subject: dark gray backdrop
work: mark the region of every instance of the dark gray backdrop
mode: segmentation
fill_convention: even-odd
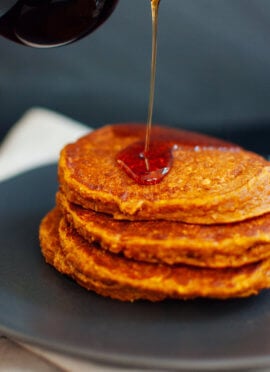
[[[154,118],[156,122],[164,123],[221,135],[244,144],[249,148],[264,152],[270,151],[268,123],[270,119],[270,0],[161,0],[156,93]],[[92,126],[99,126],[106,123],[129,121],[145,121],[147,113],[149,82],[151,31],[149,0],[120,0],[119,5],[109,20],[93,34],[74,44],[56,49],[44,50],[28,48],[0,38],[0,139],[27,108],[38,105],[54,109]]]

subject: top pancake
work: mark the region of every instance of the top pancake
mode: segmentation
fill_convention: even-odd
[[[163,140],[173,137],[175,142],[178,146],[173,152],[173,165],[171,171],[159,184],[144,186],[136,184],[118,165],[116,159],[118,153],[133,143],[144,140],[146,126],[137,124],[120,124],[106,126],[83,137],[76,142],[68,145],[61,151],[59,163],[59,175],[60,187],[70,201],[94,210],[111,214],[117,219],[141,220],[162,219],[204,224],[223,223],[239,221],[266,213],[270,211],[270,167],[268,162],[258,155],[244,150],[237,146],[214,138],[185,131],[154,126],[152,137],[157,136]]]

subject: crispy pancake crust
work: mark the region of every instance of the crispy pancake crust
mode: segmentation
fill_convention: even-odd
[[[128,124],[105,126],[83,137],[76,142],[68,145],[61,152],[59,164],[59,178],[62,189],[69,200],[90,209],[111,214],[118,219],[129,219],[133,220],[146,219],[157,219],[176,220],[190,223],[205,224],[225,223],[239,221],[270,212],[270,169],[269,162],[257,155],[216,139],[188,132],[171,129],[175,136],[179,148],[173,152],[174,161],[171,171],[159,184],[146,186],[137,185],[117,164],[116,157],[119,152],[134,142],[144,140],[144,126]],[[153,126],[153,135],[164,131],[164,138],[168,133],[168,129]]]
[[[72,277],[82,286],[99,294],[124,301],[133,301],[139,299],[147,299],[153,301],[158,301],[167,298],[180,298],[185,299],[199,297],[207,297],[224,299],[234,297],[243,297],[258,293],[262,289],[270,286],[270,259],[232,269],[210,269],[181,265],[174,266],[145,263],[127,259],[104,251],[94,243],[90,244],[85,240],[62,218],[58,210],[54,209],[45,216],[40,227],[40,240],[43,254],[47,262],[51,264],[59,271]]]
[[[57,192],[57,204],[71,225],[89,242],[96,241],[105,249],[115,253],[123,253],[126,257],[148,262],[163,262],[169,264],[183,263],[203,267],[234,267],[257,261],[270,256],[270,214],[265,215],[238,223],[222,225],[196,225],[162,220],[152,221],[124,221],[114,220],[111,216],[85,209],[68,201],[63,193]]]

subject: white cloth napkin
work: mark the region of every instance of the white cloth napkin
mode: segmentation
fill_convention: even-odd
[[[32,108],[24,114],[22,118],[12,127],[0,146],[0,182],[20,173],[35,167],[58,161],[57,160],[61,149],[66,143],[75,141],[75,140],[92,129],[64,116],[43,108]],[[93,362],[71,357],[37,347],[25,344],[20,344],[30,352],[40,356],[66,371],[77,371],[84,372],[88,371],[95,372],[102,371],[106,372],[119,370],[123,371],[122,368],[113,368],[102,366]],[[14,347],[14,358],[18,366],[18,351]]]
[[[46,109],[40,108],[33,108],[26,112],[20,120],[11,128],[0,147],[0,181],[32,168],[57,161],[60,149],[67,143],[75,140],[92,129],[64,116]]]

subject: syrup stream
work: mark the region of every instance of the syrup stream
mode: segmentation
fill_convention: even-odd
[[[118,165],[137,183],[141,185],[152,185],[160,182],[169,171],[171,169],[172,161],[172,149],[168,144],[163,141],[156,141],[150,140],[152,128],[152,123],[154,100],[156,69],[157,45],[158,15],[160,0],[151,0],[152,26],[152,55],[151,64],[150,87],[147,123],[145,137],[145,141],[135,143],[122,150],[118,155],[117,158]]]
[[[160,0],[151,0],[152,24],[152,47],[151,70],[150,89],[149,100],[148,113],[146,133],[144,153],[146,159],[147,159],[147,154],[149,150],[150,143],[150,139],[152,123],[153,112],[154,102],[155,84],[156,70],[157,45],[158,16],[158,13]],[[146,160],[146,168],[149,169],[149,164]]]

